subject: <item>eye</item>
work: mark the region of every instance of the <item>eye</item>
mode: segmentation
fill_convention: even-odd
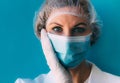
[[[55,32],[59,33],[63,31],[61,27],[59,26],[55,26],[57,27],[53,27],[52,30]]]
[[[86,30],[86,28],[84,27],[75,27],[72,31],[72,33],[76,34],[80,33],[84,33]]]

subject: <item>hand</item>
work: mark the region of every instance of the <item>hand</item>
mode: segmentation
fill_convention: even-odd
[[[47,63],[56,80],[56,83],[72,83],[72,78],[70,74],[59,62],[58,58],[57,58],[55,53],[53,49],[50,41],[45,30],[43,28],[41,31],[41,38],[42,48],[45,55],[45,57],[47,61]]]

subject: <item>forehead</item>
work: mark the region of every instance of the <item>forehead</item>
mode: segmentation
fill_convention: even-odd
[[[87,19],[83,18],[84,17],[79,17],[72,15],[66,14],[62,14],[64,15],[57,16],[50,21],[49,24],[54,23],[59,23],[64,25],[67,24],[71,25],[74,24],[82,22],[87,23]]]

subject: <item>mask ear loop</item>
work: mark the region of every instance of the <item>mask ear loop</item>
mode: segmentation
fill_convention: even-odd
[[[92,30],[91,39],[90,37],[91,43],[90,41],[91,46],[95,43],[96,33],[93,26],[95,24],[91,24],[91,26],[90,26]]]

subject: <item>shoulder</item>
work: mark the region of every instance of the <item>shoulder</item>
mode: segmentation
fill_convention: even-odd
[[[19,78],[14,82],[17,83],[35,83],[34,80],[29,79],[25,79]]]
[[[91,79],[92,83],[115,83],[113,82],[117,83],[120,83],[120,77],[109,73],[105,72],[101,70],[95,65],[93,63],[93,67],[91,73]]]
[[[49,79],[49,75],[50,73],[46,74],[42,74],[38,76],[34,79],[27,79],[19,78],[14,82],[17,83],[48,83],[46,81],[50,80]]]

